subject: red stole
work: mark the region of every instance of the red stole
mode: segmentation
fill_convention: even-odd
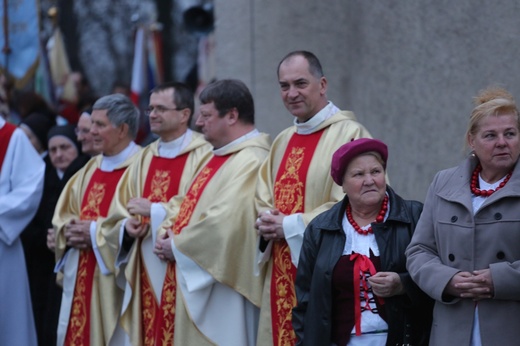
[[[189,153],[186,153],[174,158],[165,158],[154,156],[151,160],[143,189],[142,195],[153,203],[166,202],[171,198],[179,193],[180,182]],[[155,337],[157,318],[161,313],[158,302],[150,282],[150,279],[142,258],[142,254],[139,255],[140,267],[141,299],[141,311],[143,339],[144,346],[155,345]],[[149,222],[149,217],[143,218],[143,222]]]
[[[221,166],[226,162],[230,155],[224,156],[213,156],[211,159],[195,178],[180,207],[179,213],[173,226],[173,234],[179,234],[185,226],[187,226],[200,197],[208,183]],[[163,345],[173,345],[174,335],[175,308],[176,304],[176,275],[174,262],[168,262],[166,275],[161,296],[161,308],[164,313],[159,316],[163,319],[158,324],[158,329],[155,334],[163,337],[161,339],[155,338]]]
[[[12,136],[16,128],[16,126],[6,122],[2,128],[0,128],[0,171],[1,171],[9,143]]]
[[[324,130],[320,130],[309,135],[293,134],[288,144],[281,162],[274,186],[274,192],[275,208],[286,215],[304,212],[306,181],[307,173],[316,148]],[[294,345],[296,340],[294,331],[291,324],[292,314],[292,309],[296,304],[294,285],[296,269],[291,260],[290,248],[285,240],[273,242],[272,254],[273,258],[273,267],[271,281],[271,308],[273,341],[273,345]]]
[[[96,264],[96,259],[93,249],[81,250],[79,260],[73,298],[65,342],[65,345],[90,345],[90,309],[93,281]],[[80,220],[90,220],[94,221],[101,217],[106,217],[118,182],[125,170],[125,168],[107,172],[102,171],[98,168],[91,177],[83,198],[81,206]]]

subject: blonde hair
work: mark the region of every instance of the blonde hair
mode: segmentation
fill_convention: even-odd
[[[518,110],[513,96],[506,90],[500,87],[492,86],[480,91],[474,99],[475,107],[471,114],[466,135],[466,146],[468,143],[469,137],[474,135],[478,132],[480,123],[483,119],[489,116],[498,116],[506,114],[511,114],[515,116],[517,121],[517,129],[520,130],[520,119]]]

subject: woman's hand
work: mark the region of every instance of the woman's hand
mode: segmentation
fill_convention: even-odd
[[[374,275],[368,278],[368,281],[372,287],[373,293],[378,296],[384,298],[402,294],[404,293],[404,288],[402,284],[401,280],[398,274],[394,272],[379,272]]]
[[[478,270],[471,272],[460,272],[454,275],[448,283],[443,293],[460,298],[469,298],[474,300],[489,299],[493,297],[494,293],[494,287],[490,269],[484,269],[482,270]]]

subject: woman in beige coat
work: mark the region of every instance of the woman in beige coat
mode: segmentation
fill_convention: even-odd
[[[406,252],[408,271],[419,287],[436,300],[430,345],[510,345],[520,342],[520,168],[517,163],[520,152],[520,133],[519,113],[512,96],[504,89],[490,88],[480,93],[476,99],[477,106],[472,112],[466,138],[468,146],[472,149],[472,155],[458,166],[438,173],[433,180],[426,198],[424,209],[411,242]]]

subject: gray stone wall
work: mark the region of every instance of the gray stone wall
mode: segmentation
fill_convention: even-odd
[[[281,57],[291,50],[302,49],[313,51],[321,60],[329,82],[329,98],[342,108],[352,110],[373,135],[387,143],[390,150],[388,172],[392,186],[405,198],[423,200],[433,176],[437,171],[457,164],[464,156],[464,137],[469,116],[473,107],[472,98],[479,90],[491,84],[501,84],[520,99],[519,64],[520,3],[515,1],[479,1],[469,0],[447,1],[409,1],[401,0],[367,1],[359,0],[295,1],[257,0],[243,1],[216,0],[216,24],[218,77],[231,77],[243,79],[252,89],[256,102],[258,128],[274,135],[291,123],[292,117],[284,108],[278,93],[276,67]]]

